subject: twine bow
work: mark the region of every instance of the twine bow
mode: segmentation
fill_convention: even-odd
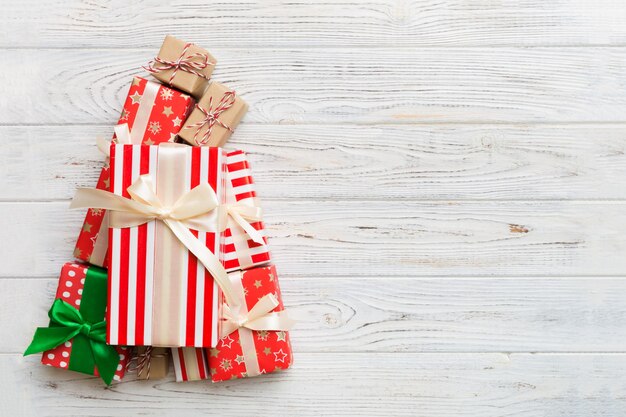
[[[119,356],[114,346],[106,345],[106,324],[105,320],[95,323],[89,323],[77,309],[62,299],[56,299],[48,313],[50,320],[50,327],[37,327],[34,338],[23,355],[28,355],[52,349],[74,338],[82,337],[87,339],[90,348],[88,353],[80,352],[73,352],[70,362],[74,361],[74,369],[92,372],[95,364],[100,376],[107,385],[111,384],[119,362]]]
[[[147,66],[143,66],[144,69],[152,74],[174,69],[169,79],[168,84],[172,84],[174,78],[179,70],[190,73],[202,78],[209,79],[207,76],[199,72],[211,65],[215,65],[214,61],[210,63],[208,54],[200,53],[196,53],[185,56],[186,52],[193,44],[188,42],[184,47],[178,59],[174,61],[163,59],[157,56],[149,62]],[[155,63],[161,64],[161,67],[156,67]]]
[[[272,331],[289,330],[295,322],[289,318],[286,311],[271,312],[280,304],[273,294],[266,294],[246,313],[241,314],[239,307],[232,307],[228,305],[224,305],[223,310],[223,320],[220,337],[225,337],[236,330],[244,328],[250,330],[265,330]]]
[[[189,229],[211,232],[217,231],[215,227],[211,227],[212,222],[210,218],[211,212],[218,207],[218,200],[212,188],[206,183],[201,184],[184,194],[171,206],[164,206],[155,193],[151,177],[147,175],[142,175],[127,189],[130,199],[106,191],[95,189],[79,189],[69,208],[99,208],[110,210],[110,226],[116,228],[124,228],[138,226],[153,220],[162,221],[173,233],[177,238],[204,266],[211,274],[224,293],[226,301],[233,306],[239,305],[240,301],[235,296],[225,270],[218,258],[199,240],[192,233]]]
[[[209,98],[208,108],[204,108],[198,104],[194,106],[203,113],[205,117],[200,121],[194,124],[183,127],[186,129],[197,128],[193,138],[194,142],[199,146],[206,145],[208,142],[214,126],[217,124],[226,129],[232,133],[233,129],[229,126],[219,119],[221,114],[231,108],[234,104],[236,100],[236,91],[226,91],[214,109],[213,108],[213,97]],[[197,139],[200,132],[206,124],[207,129],[200,140]]]
[[[143,352],[138,354],[130,361],[128,363],[126,368],[127,372],[132,373],[136,372],[138,377],[141,377],[145,370],[145,378],[146,380],[150,379],[151,363],[152,359],[164,358],[167,357],[167,353],[153,353],[154,347],[152,346],[147,346]]]

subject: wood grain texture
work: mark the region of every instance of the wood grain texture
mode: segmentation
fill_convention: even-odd
[[[626,199],[626,125],[452,125],[367,126],[273,125],[245,124],[238,129],[229,145],[248,151],[258,192],[265,199],[395,199],[445,200],[482,199],[534,200],[543,199]],[[0,177],[4,179],[0,197],[6,201],[61,199],[72,198],[77,187],[91,187],[96,183],[103,158],[95,146],[95,136],[110,137],[112,128],[104,126],[31,126],[0,127]]]
[[[513,275],[520,276],[563,275],[626,275],[626,239],[623,232],[626,227],[626,202],[605,203],[560,201],[544,202],[479,202],[324,201],[264,200],[265,218],[274,260],[284,275],[297,276],[315,276],[323,280],[335,276]],[[6,236],[23,236],[0,252],[1,276],[19,277],[38,276],[54,276],[62,263],[70,260],[76,237],[84,217],[83,210],[69,211],[67,202],[41,203],[0,203],[0,228]]]
[[[97,379],[39,365],[37,357],[22,358],[18,355],[0,355],[0,372],[11,377],[0,380],[0,388],[5,406],[20,415],[55,416],[147,415],[165,416],[174,414],[236,416],[246,415],[281,416],[422,416],[426,417],[449,416],[501,417],[584,416],[615,417],[626,407],[626,383],[623,378],[626,367],[626,355],[604,355],[462,354],[308,354],[295,352],[295,367],[286,372],[265,376],[256,380],[239,380],[213,385],[204,381],[189,383],[174,383],[171,373],[167,380],[153,382],[126,380],[106,390]]]
[[[626,350],[626,328],[622,324],[626,319],[626,281],[622,278],[558,278],[540,277],[532,279],[481,278],[385,278],[384,283],[375,277],[355,278],[340,277],[327,281],[305,277],[291,278],[281,277],[281,288],[287,309],[299,323],[291,333],[293,343],[299,353],[374,352],[620,352]],[[38,280],[0,279],[0,292],[11,295],[0,306],[0,314],[6,321],[0,340],[0,352],[18,353],[23,351],[31,340],[34,326],[46,326],[46,313],[53,300],[58,280],[52,278]]]
[[[255,48],[251,49],[216,49],[214,54],[224,62],[217,67],[214,77],[236,89],[251,106],[243,122],[294,124],[306,123],[337,124],[484,122],[626,122],[626,48],[573,48],[388,48],[372,51],[360,48],[298,49]],[[59,124],[112,123],[117,121],[132,75],[145,73],[139,68],[155,53],[146,49],[117,49],[113,50],[83,49],[15,49],[3,51],[4,71],[0,71],[0,84],[5,86],[5,98],[0,101],[0,124]],[[337,126],[337,135],[341,138],[341,126]],[[38,64],[24,66],[24,61]]]
[[[626,30],[623,24],[626,14],[620,2],[613,0],[588,1],[582,0],[558,1],[527,0],[523,2],[509,1],[454,0],[445,2],[434,0],[400,1],[387,0],[347,1],[338,2],[326,0],[252,2],[248,1],[208,2],[201,0],[175,0],[167,3],[145,0],[130,3],[122,0],[104,1],[29,0],[7,2],[3,11],[8,18],[0,28],[0,47],[137,47],[157,49],[165,34],[171,33],[209,47],[263,47],[269,45],[284,47],[303,46],[329,47],[344,46],[398,46],[451,45],[455,46],[622,45],[626,42]]]
[[[499,1],[491,0],[239,1],[7,0],[0,6],[0,46],[3,66],[0,75],[0,319],[0,414],[14,416],[171,415],[573,417],[626,416],[626,237],[626,4],[617,0]],[[97,379],[38,365],[38,357],[20,357],[36,325],[45,325],[59,269],[70,258],[83,213],[66,209],[76,186],[93,186],[103,160],[94,146],[95,135],[110,136],[132,75],[155,54],[167,32],[207,47],[219,60],[214,78],[235,87],[252,108],[230,143],[249,152],[286,304],[300,322],[293,335],[296,365],[288,372],[224,384],[174,383],[172,377],[151,383],[129,379],[106,390]]]

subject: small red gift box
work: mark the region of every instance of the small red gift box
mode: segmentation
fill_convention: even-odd
[[[80,311],[85,318],[94,322],[105,318],[107,275],[106,271],[99,268],[77,263],[67,263],[62,267],[55,299],[62,300]],[[79,344],[74,338],[52,349],[45,351],[42,356],[42,363],[51,366],[63,369],[67,369],[99,376],[98,370],[93,364],[85,369],[84,358],[92,355],[88,350],[89,342],[82,339]],[[124,375],[130,354],[127,348],[118,346],[116,349],[119,355],[119,361],[113,379],[119,381]]]
[[[166,142],[173,142],[184,123],[195,102],[191,97],[175,90],[154,82],[138,77],[134,77],[129,90],[118,124],[127,124],[130,132],[130,143],[151,145]],[[106,254],[108,245],[107,220],[106,210],[98,209],[92,209],[88,211],[76,244],[74,252],[75,257],[91,264],[106,267]],[[110,183],[110,175],[108,161],[101,172],[96,188],[108,191]]]
[[[187,381],[211,378],[212,382],[217,382],[237,378],[249,377],[286,369],[292,364],[292,351],[288,332],[283,330],[278,331],[268,330],[252,330],[241,327],[219,340],[217,347],[210,349],[204,349],[205,356],[200,349],[185,348],[172,350],[177,381]],[[250,311],[263,298],[268,295],[274,296],[278,303],[272,313],[284,311],[275,266],[268,266],[230,273],[229,276],[234,284],[239,283],[240,289],[245,296],[246,306]]]

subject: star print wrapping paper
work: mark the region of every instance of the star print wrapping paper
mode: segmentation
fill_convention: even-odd
[[[157,83],[138,77],[134,77],[117,124],[127,124],[129,128],[131,143],[151,145],[167,142],[173,142],[195,103],[194,99],[187,95]],[[74,257],[94,265],[106,267],[107,257],[108,237],[107,232],[108,226],[106,210],[98,209],[91,209],[87,213],[74,250]],[[109,162],[105,162],[96,186],[97,189],[109,190],[110,181]]]
[[[229,272],[241,269],[246,269],[268,263],[271,259],[263,222],[259,221],[249,223],[253,228],[263,235],[264,244],[254,242],[241,226],[240,226],[229,216],[225,232],[224,267]],[[239,149],[227,153],[227,175],[228,179],[226,191],[226,204],[239,204],[252,207],[260,206],[251,172],[249,163],[245,153]]]
[[[221,291],[209,272],[160,219],[153,219],[134,227],[109,228],[109,296],[107,314],[107,343],[118,345],[174,347],[181,346],[206,347],[215,346],[218,338]],[[163,144],[155,146],[111,144],[111,193],[130,199],[129,186],[142,178],[149,178],[156,197],[164,207],[171,207],[187,192],[202,184],[208,184],[216,196],[216,204],[223,204],[225,200],[226,164],[226,152],[220,148],[192,147],[181,144]],[[215,232],[190,230],[217,258],[218,266],[222,257],[223,233],[219,231],[219,216],[214,209],[204,220],[209,225],[214,225]]]
[[[62,268],[56,293],[55,298],[65,301],[85,315],[85,309],[91,307],[95,309],[95,315],[100,320],[105,318],[106,296],[106,291],[102,291],[106,286],[107,275],[105,270],[79,263],[66,263]],[[63,369],[67,369],[99,376],[97,368],[93,367],[86,370],[82,367],[77,366],[77,358],[80,358],[80,354],[92,354],[86,351],[85,343],[77,343],[73,338],[50,350],[43,353],[41,362],[45,365]],[[124,347],[116,347],[119,357],[119,362],[113,379],[119,381],[124,376],[126,365],[130,358],[129,351]]]
[[[286,369],[293,363],[292,351],[288,331],[274,331],[238,329],[220,340],[215,348],[202,350],[189,348],[173,349],[172,354],[177,381],[189,381],[209,378],[215,382],[264,374]],[[273,311],[280,311],[284,309],[275,266],[271,265],[242,271],[231,272],[229,276],[240,280],[245,296],[246,304],[249,310],[263,297],[268,294],[273,294],[280,303]],[[242,347],[241,332],[249,332],[254,346],[256,364],[246,359]]]

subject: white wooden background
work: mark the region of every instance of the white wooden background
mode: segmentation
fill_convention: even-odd
[[[486,0],[346,1],[318,0],[213,2],[204,0],[0,0],[0,321],[0,405],[3,416],[129,415],[302,416],[622,416],[626,414],[626,5],[623,0]],[[300,321],[293,334],[295,366],[285,373],[213,385],[206,382],[178,384],[169,379],[150,383],[130,379],[106,389],[97,379],[40,366],[37,357],[21,357],[36,325],[44,325],[62,263],[69,260],[83,214],[66,209],[75,187],[94,185],[102,162],[93,138],[110,135],[131,77],[156,51],[167,32],[205,46],[220,60],[214,78],[235,87],[252,108],[230,143],[248,151],[264,207],[285,301]]]

